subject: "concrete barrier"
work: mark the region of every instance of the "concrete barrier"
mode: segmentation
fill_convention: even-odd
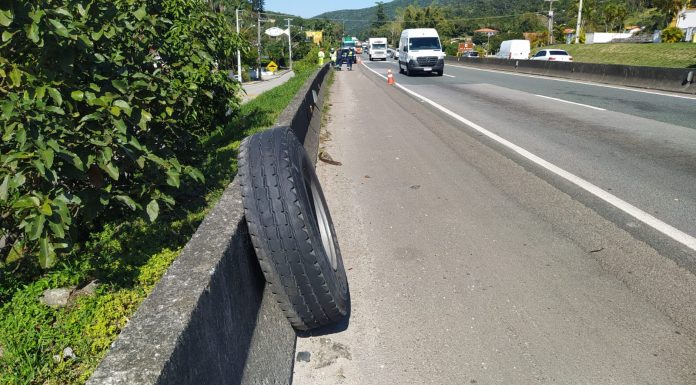
[[[511,60],[492,58],[465,58],[447,57],[446,61],[453,64],[494,69],[522,73],[565,78],[583,81],[589,81],[609,84],[692,94],[696,94],[696,85],[694,80],[696,69],[684,68],[668,68],[635,66],[573,62],[556,62],[529,60]]]
[[[220,384],[291,384],[296,334],[267,288],[247,231],[238,183],[235,179],[227,188],[219,201],[206,217],[180,255],[131,319],[87,383],[91,385]],[[308,80],[279,118],[277,125],[291,127],[312,154],[317,155],[325,81],[329,68],[327,64]]]

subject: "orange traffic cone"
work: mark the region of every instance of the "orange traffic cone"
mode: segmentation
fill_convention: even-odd
[[[389,85],[393,85],[395,81],[391,69],[388,69],[387,74],[387,84]]]

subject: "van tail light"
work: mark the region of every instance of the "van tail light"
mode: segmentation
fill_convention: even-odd
[[[569,61],[573,61],[573,57],[571,55],[569,58]]]
[[[552,56],[547,60],[551,61],[555,61],[556,59],[556,58]]]

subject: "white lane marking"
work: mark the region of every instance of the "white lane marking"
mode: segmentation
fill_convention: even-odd
[[[606,111],[606,109],[601,108],[585,104],[578,103],[561,99],[542,95],[536,94],[535,95],[535,96],[543,98],[561,102],[574,105],[580,106],[597,110],[602,111]]]
[[[441,105],[395,82],[397,87],[417,98],[431,105],[437,109],[495,141],[517,153],[528,160],[576,185],[633,217],[668,237],[684,245],[692,250],[696,251],[696,238],[662,221],[612,194],[607,192],[587,181],[551,163],[494,133],[461,116]],[[366,66],[372,72],[385,79],[387,78]]]
[[[517,73],[507,71],[503,71],[471,67],[458,64],[451,64],[451,66],[463,69],[488,72],[511,75],[512,76],[517,76],[563,82],[587,85],[608,88],[655,95],[692,100],[696,100],[696,96],[683,95],[673,94],[656,91],[647,90],[627,87],[590,82],[568,79],[557,78],[538,75]]]
[[[398,66],[398,62],[397,62],[388,61],[384,63],[387,63],[392,64]],[[449,77],[452,78],[456,78],[456,76],[451,75],[447,74],[443,74],[443,76]],[[362,63],[366,65],[367,67],[367,64],[377,64],[375,63],[367,63],[363,61]]]

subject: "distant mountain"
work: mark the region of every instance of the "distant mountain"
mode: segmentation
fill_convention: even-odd
[[[360,9],[352,9],[340,10],[323,13],[312,18],[321,18],[332,19],[340,23],[343,19],[345,22],[345,29],[347,34],[351,36],[356,36],[367,32],[371,25],[376,19],[376,13],[377,5],[372,7]],[[428,6],[432,4],[443,5],[447,5],[451,3],[461,3],[463,0],[442,0],[438,1],[428,0],[395,0],[390,2],[384,2],[384,8],[388,20],[392,20],[396,17],[396,8],[405,8],[409,5],[415,4],[422,7]]]
[[[504,15],[518,14],[524,12],[545,12],[548,8],[548,3],[541,0],[531,1],[507,0],[395,0],[383,3],[387,20],[394,20],[397,8],[404,8],[413,4],[423,7],[434,5],[442,6],[448,9],[449,17],[466,17],[470,18],[483,17],[494,17]],[[344,21],[347,34],[354,36],[359,36],[367,33],[376,18],[377,5],[368,8],[349,10],[341,10],[323,13],[314,17],[331,19],[338,22]],[[555,0],[554,9],[570,9],[569,4],[576,0]],[[557,17],[561,15],[557,12]]]
[[[441,7],[447,21],[451,22],[453,36],[469,34],[475,29],[483,27],[492,27],[502,32],[515,33],[542,31],[546,29],[549,0],[394,0],[383,4],[387,21],[394,21],[397,9],[415,5],[422,7],[433,5]],[[671,18],[668,9],[653,8],[658,1],[605,1],[586,1],[583,7],[583,27],[585,31],[617,31],[628,25],[647,26],[650,30],[664,28]],[[314,17],[313,19],[330,19],[337,23],[344,22],[346,34],[365,38],[376,18],[377,5],[368,8],[327,12]],[[577,16],[577,0],[553,0],[554,26],[561,28],[568,26],[574,28]],[[671,4],[662,0],[660,3]]]

